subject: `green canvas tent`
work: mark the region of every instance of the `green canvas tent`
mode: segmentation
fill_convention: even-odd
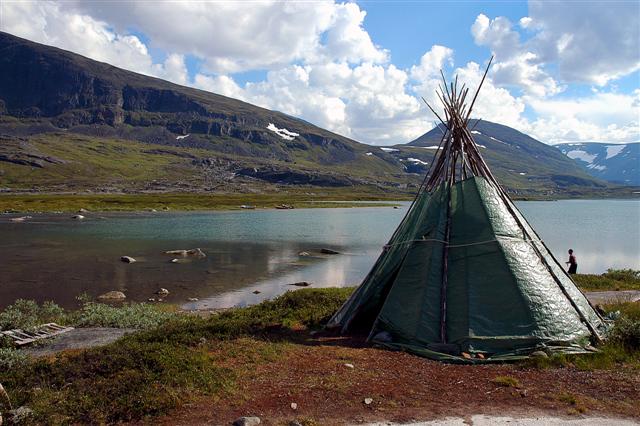
[[[470,105],[464,104],[469,89],[452,84],[448,87],[446,81],[438,96],[444,104],[443,137],[429,172],[409,210],[364,281],[330,320],[328,327],[339,327],[343,332],[358,331],[367,333],[371,342],[437,359],[464,362],[498,361],[525,357],[535,351],[585,352],[606,333],[607,325],[566,273],[490,172],[467,126],[472,108],[482,83],[478,88]]]

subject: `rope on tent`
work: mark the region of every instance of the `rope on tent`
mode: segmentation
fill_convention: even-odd
[[[538,242],[543,243],[543,241],[539,239],[525,239],[514,237],[502,236],[495,239],[463,244],[449,244],[446,240],[432,239],[418,239],[408,240],[391,244],[387,244],[383,246],[386,249],[396,246],[405,244],[416,243],[432,242],[441,243],[446,245],[451,248],[459,248],[463,247],[481,245],[490,243],[499,242],[502,240],[521,241],[527,243]]]

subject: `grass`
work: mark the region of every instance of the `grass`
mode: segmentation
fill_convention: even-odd
[[[510,376],[496,376],[491,382],[499,386],[506,387],[512,387],[517,388],[521,387],[521,385],[518,379]]]
[[[108,309],[98,304],[87,304],[78,312],[62,311],[52,305],[36,305],[31,302],[20,301],[0,314],[3,324],[27,326],[43,319],[53,319],[76,325],[140,326],[145,330],[127,336],[110,345],[79,352],[71,351],[49,358],[28,361],[14,352],[3,355],[12,368],[0,368],[0,381],[8,391],[15,406],[26,405],[35,411],[37,421],[55,424],[66,423],[110,423],[144,419],[162,414],[205,395],[217,397],[229,396],[242,400],[242,391],[234,386],[246,375],[252,374],[259,365],[279,359],[307,335],[299,331],[320,329],[352,292],[352,288],[299,289],[254,306],[226,311],[208,318],[160,311],[152,305],[135,305]],[[620,316],[609,340],[594,354],[576,356],[558,355],[545,359],[537,358],[521,364],[526,368],[575,368],[583,370],[611,369],[640,370],[640,349],[638,342],[640,305],[631,303],[622,303],[604,307],[611,312],[620,311]],[[498,386],[520,388],[522,383],[512,376],[497,376],[491,381]],[[146,315],[152,318],[134,324],[129,321]],[[345,357],[335,361],[341,363],[349,359],[345,348]],[[340,387],[328,379],[331,386]],[[566,402],[575,409],[578,405]],[[29,319],[33,314],[38,320]]]
[[[278,357],[287,347],[285,336],[303,328],[321,328],[353,290],[345,287],[332,289],[304,289],[288,293],[274,300],[247,308],[229,311],[206,319],[187,315],[175,315],[157,327],[125,337],[112,345],[35,361],[17,360],[11,368],[0,368],[0,381],[8,391],[15,406],[26,405],[35,411],[36,421],[52,424],[73,423],[110,423],[142,419],[165,413],[202,395],[220,395],[226,392],[234,392],[233,384],[239,374],[243,374],[254,364]],[[25,311],[14,307],[12,317],[19,318],[15,313]]]
[[[590,274],[577,274],[572,276],[574,280],[583,291],[609,291],[632,290],[640,290],[640,271],[631,269],[610,269],[605,273],[600,275]]]
[[[191,193],[134,194],[0,194],[0,211],[23,212],[75,212],[82,208],[95,212],[100,211],[142,211],[152,209],[160,211],[166,209],[183,211],[204,210],[237,210],[242,205],[252,205],[258,208],[272,208],[280,204],[290,204],[297,208],[348,207],[379,206],[388,206],[397,205],[393,201],[409,198],[402,195],[385,194],[366,188],[356,188],[324,190],[315,194],[299,188],[290,191],[264,194],[213,194]],[[360,203],[360,201],[390,201],[382,204],[376,203],[372,204]],[[347,203],[337,203],[333,201],[347,201]],[[358,203],[348,203],[348,201],[358,201]]]

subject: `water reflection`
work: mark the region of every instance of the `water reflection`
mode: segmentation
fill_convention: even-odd
[[[198,302],[185,304],[186,308],[205,308],[239,306],[257,302],[295,288],[286,284],[309,280],[315,287],[355,285],[361,281],[406,211],[406,202],[402,208],[349,208],[209,213],[174,213],[111,215],[89,215],[84,222],[71,221],[67,216],[41,215],[26,223],[10,223],[8,215],[0,218],[0,308],[19,298],[55,301],[65,306],[76,306],[75,297],[83,291],[93,296],[112,290],[124,291],[130,300],[143,301],[155,296],[154,292],[161,287],[171,290],[166,302],[182,303],[191,298],[200,298]],[[600,273],[610,267],[640,269],[640,200],[599,200],[592,201],[522,202],[519,207],[560,261],[565,262],[567,248],[573,248],[578,256],[579,272]],[[164,251],[200,247],[208,254],[202,261],[189,259],[184,263],[172,263]],[[337,249],[342,255],[301,257],[297,254],[303,251],[313,252],[323,247]],[[118,260],[124,255],[135,257],[139,262],[126,265]]]

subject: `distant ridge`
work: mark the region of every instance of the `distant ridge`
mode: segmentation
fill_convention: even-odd
[[[632,185],[636,186],[640,185],[640,142],[621,144],[616,144],[596,142],[583,142],[581,143],[564,143],[555,145],[555,147],[568,157],[572,159],[582,168],[592,176],[612,182],[627,185]]]

